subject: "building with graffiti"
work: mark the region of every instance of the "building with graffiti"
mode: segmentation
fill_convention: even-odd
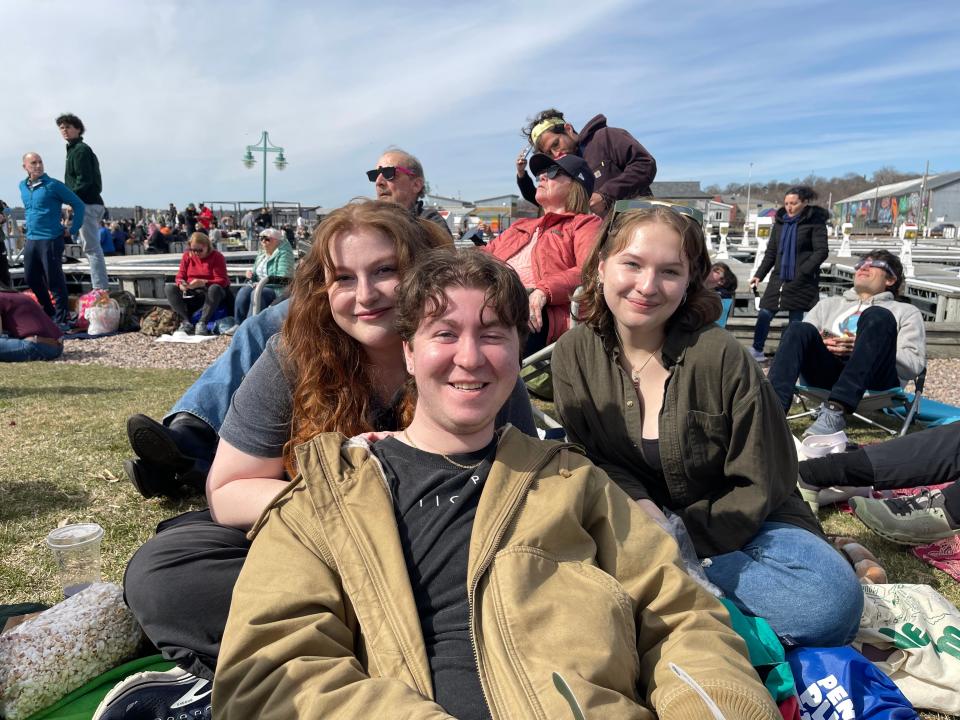
[[[928,176],[876,187],[841,200],[833,205],[835,221],[853,223],[854,231],[885,230],[894,231],[900,224],[911,223],[924,226],[936,223],[960,221],[960,171]]]

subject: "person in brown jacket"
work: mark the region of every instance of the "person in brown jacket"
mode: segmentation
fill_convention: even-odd
[[[608,127],[606,116],[599,114],[589,120],[578,133],[560,111],[551,108],[538,113],[523,130],[534,152],[540,152],[555,158],[568,154],[577,154],[586,161],[595,180],[595,186],[590,197],[590,210],[603,217],[617,200],[648,196],[652,195],[650,186],[656,175],[657,167],[654,157],[625,129]],[[517,183],[523,197],[529,202],[537,204],[534,184],[526,170],[526,149],[517,159]]]
[[[217,718],[460,718],[566,718],[577,705],[588,718],[662,720],[710,717],[709,704],[730,718],[779,718],[778,710],[753,671],[721,605],[682,569],[676,544],[573,446],[527,438],[509,425],[496,431],[493,419],[517,380],[519,348],[529,320],[526,292],[513,271],[493,257],[471,250],[435,250],[401,281],[395,308],[405,359],[418,391],[412,420],[403,432],[379,440],[324,433],[297,447],[299,474],[252,529],[256,536],[234,592],[214,684],[213,705]]]

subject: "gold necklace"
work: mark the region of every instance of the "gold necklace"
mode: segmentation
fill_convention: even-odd
[[[483,461],[483,459],[473,465],[465,465],[454,460],[445,454],[441,453],[436,453],[439,454],[448,462],[463,469],[470,470],[476,469]],[[405,428],[403,434],[412,447],[416,449],[421,450],[412,439]]]
[[[640,377],[641,373],[654,357],[662,350],[663,343],[659,348],[649,355],[647,359],[637,368],[633,369],[631,373],[631,378],[634,385],[637,389],[639,387]]]

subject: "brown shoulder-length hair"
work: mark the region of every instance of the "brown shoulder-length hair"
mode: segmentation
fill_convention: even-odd
[[[681,237],[681,252],[688,262],[690,273],[685,300],[668,321],[668,329],[675,325],[688,330],[694,330],[718,320],[721,310],[721,304],[717,293],[706,288],[705,281],[710,271],[711,263],[701,225],[691,217],[664,206],[610,213],[601,228],[597,242],[584,264],[581,289],[576,298],[579,303],[578,318],[605,338],[614,338],[614,318],[604,298],[598,271],[600,261],[617,254],[625,248],[637,228],[647,224],[661,223],[675,231]]]
[[[315,228],[311,250],[298,265],[292,285],[289,313],[282,327],[282,344],[293,389],[291,436],[284,449],[284,461],[289,472],[294,472],[293,448],[321,432],[337,431],[349,436],[374,430],[368,420],[371,399],[369,365],[362,346],[337,326],[332,317],[329,299],[329,277],[334,270],[331,252],[332,241],[345,233],[366,229],[378,231],[393,239],[398,259],[398,272],[401,278],[417,256],[433,248],[452,245],[451,237],[429,221],[418,219],[407,210],[393,203],[360,198],[332,212]],[[405,417],[412,414],[412,402],[406,402],[402,411]]]

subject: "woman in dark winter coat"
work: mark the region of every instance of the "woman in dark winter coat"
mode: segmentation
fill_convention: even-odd
[[[811,187],[798,186],[786,191],[783,207],[776,214],[775,222],[765,254],[756,274],[748,283],[754,289],[773,268],[772,273],[760,303],[751,354],[758,362],[765,359],[763,351],[771,320],[779,311],[788,311],[789,322],[801,321],[804,313],[813,307],[819,299],[819,284],[820,266],[828,256],[828,247],[826,225],[830,215],[826,209],[808,204],[818,197]]]

